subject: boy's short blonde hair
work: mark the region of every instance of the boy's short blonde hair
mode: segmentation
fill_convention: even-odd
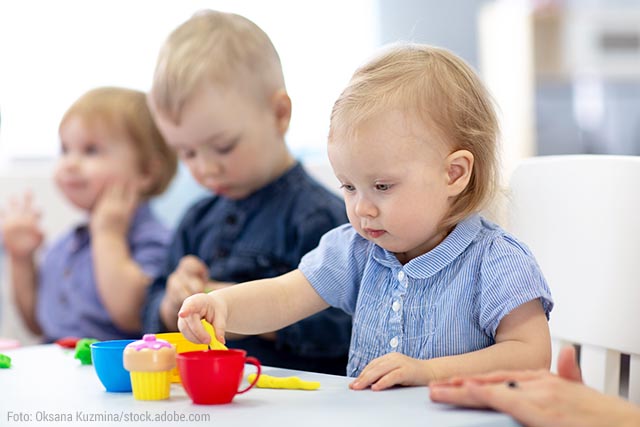
[[[156,126],[147,104],[145,92],[130,89],[113,87],[104,87],[90,90],[73,103],[65,113],[59,125],[60,130],[70,118],[80,117],[89,126],[100,126],[109,131],[126,136],[132,143],[132,147],[136,153],[140,171],[151,174],[153,183],[143,196],[149,197],[163,193],[173,178],[177,168],[177,158],[175,152],[169,148]]]
[[[176,123],[179,123],[184,106],[203,82],[231,85],[246,91],[260,101],[266,101],[278,90],[285,88],[283,73],[279,56],[267,34],[249,19],[239,15],[210,10],[205,10],[197,13],[173,31],[165,42],[159,54],[151,91],[151,101],[158,110]]]
[[[419,44],[404,44],[390,47],[356,71],[347,87],[335,102],[331,116],[329,142],[337,135],[353,135],[364,122],[376,115],[392,109],[398,109],[423,121],[425,126],[436,131],[437,135],[449,146],[450,151],[467,150],[473,154],[475,160],[470,181],[464,191],[454,201],[442,226],[449,228],[470,214],[484,208],[496,192],[498,181],[497,161],[498,157],[497,143],[499,128],[491,97],[476,74],[463,60],[447,50]]]

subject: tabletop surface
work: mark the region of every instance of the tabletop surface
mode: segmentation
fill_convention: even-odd
[[[402,427],[417,426],[477,426],[484,427],[519,426],[509,416],[489,411],[467,410],[430,402],[427,387],[400,387],[379,392],[353,391],[348,388],[349,378],[337,376],[267,367],[263,367],[263,373],[275,376],[297,376],[304,380],[320,381],[321,389],[314,391],[260,389],[255,388],[242,395],[237,395],[230,405],[194,405],[180,384],[171,384],[171,398],[160,401],[139,401],[134,399],[131,393],[107,393],[96,375],[92,366],[82,365],[73,356],[73,352],[54,345],[42,345],[2,351],[13,359],[11,369],[0,369],[0,426],[64,425],[137,426],[149,425],[160,426],[204,425],[209,426],[324,426],[392,426],[398,422]],[[245,375],[256,369],[247,365]]]

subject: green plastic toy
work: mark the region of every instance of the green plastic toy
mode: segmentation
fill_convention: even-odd
[[[11,359],[9,356],[2,354],[0,354],[0,368],[5,369],[10,368],[11,364]]]
[[[91,365],[92,361],[90,347],[91,344],[99,340],[92,338],[83,338],[78,341],[75,348],[75,353],[74,358],[80,360],[82,365]]]

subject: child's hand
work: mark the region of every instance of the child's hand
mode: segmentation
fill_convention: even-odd
[[[198,294],[189,297],[185,300],[178,314],[178,328],[186,338],[195,343],[199,343],[210,344],[211,337],[202,324],[200,319],[204,319],[213,325],[217,340],[224,344],[225,342],[225,335],[227,312],[227,306],[221,298],[216,298],[210,294]]]
[[[20,258],[31,257],[42,243],[44,238],[43,233],[39,225],[40,211],[35,209],[33,205],[33,196],[31,192],[27,192],[21,197],[15,196],[10,199],[6,208],[0,214],[0,218],[2,222],[2,234],[5,248],[11,257]]]
[[[105,187],[92,211],[90,224],[92,233],[103,232],[107,232],[112,233],[118,236],[126,236],[129,229],[131,220],[139,202],[139,193],[135,183],[120,181]]]
[[[429,381],[433,378],[427,365],[428,361],[416,359],[410,357],[399,353],[394,352],[375,359],[368,364],[361,373],[349,386],[352,390],[359,390],[364,389],[370,386],[372,390],[382,390],[395,385],[415,386],[422,385],[428,385]]]
[[[198,258],[192,255],[187,255],[181,259],[179,264],[175,271],[168,277],[167,284],[166,293],[164,298],[169,305],[174,308],[174,313],[177,313],[177,311],[187,297],[195,294],[204,292],[208,281],[208,267]]]

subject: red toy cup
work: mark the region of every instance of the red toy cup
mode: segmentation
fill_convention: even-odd
[[[190,397],[195,404],[223,404],[230,403],[235,395],[245,393],[255,385],[261,373],[261,364],[255,357],[247,357],[245,350],[228,349],[230,350],[213,350],[186,352],[177,355],[177,364],[183,386]],[[245,363],[254,365],[257,369],[257,374],[253,382],[243,390],[239,390],[243,377]]]

